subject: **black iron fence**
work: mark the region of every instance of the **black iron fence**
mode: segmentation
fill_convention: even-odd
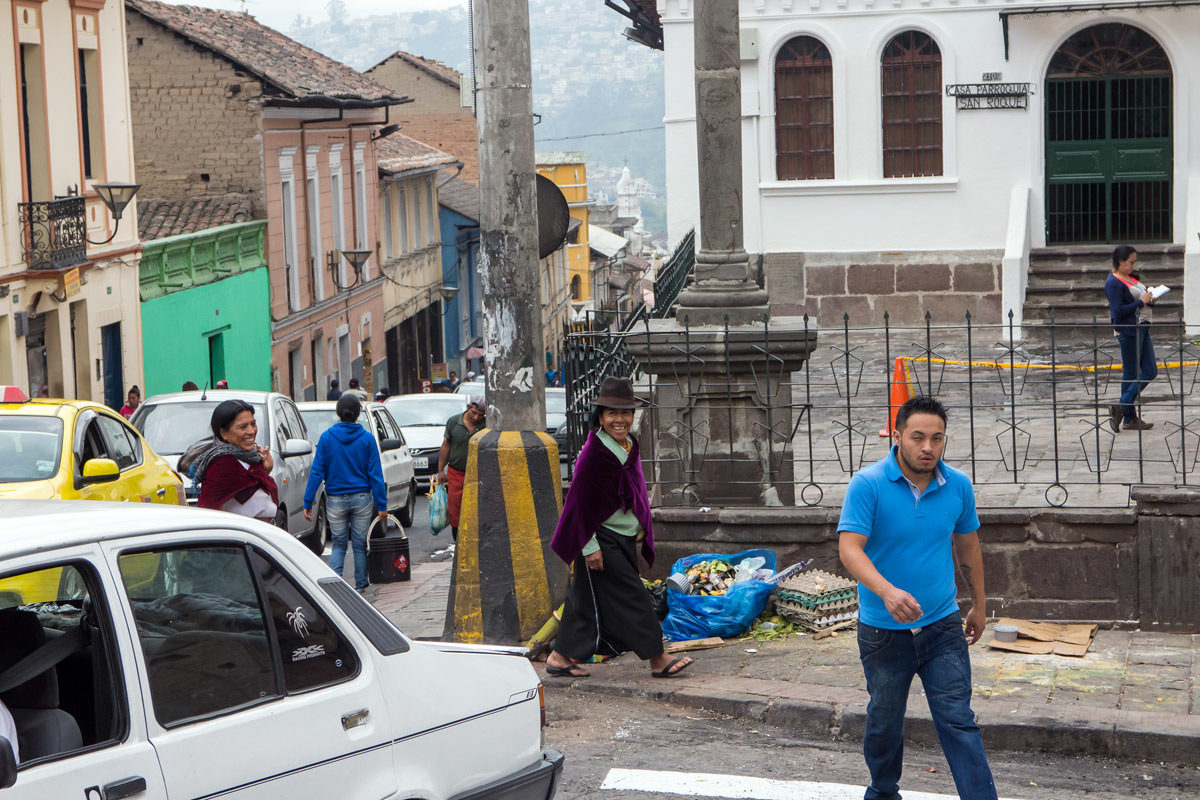
[[[24,259],[27,268],[32,270],[49,269],[62,269],[87,261],[86,242],[85,199],[79,196],[70,196],[49,201],[22,203],[18,204]]]
[[[1150,329],[1158,372],[1136,400],[1135,413],[1154,427],[1111,430],[1110,406],[1119,401],[1124,377],[1120,348],[1106,314],[1088,325],[1038,324],[1036,338],[1015,342],[1012,314],[1004,324],[980,324],[969,315],[949,323],[929,317],[919,326],[856,326],[847,315],[840,326],[819,329],[807,316],[792,322],[817,336],[815,348],[799,370],[784,374],[777,385],[760,379],[778,367],[771,343],[785,334],[778,321],[759,327],[763,341],[739,368],[759,377],[757,394],[748,405],[773,408],[776,420],[760,437],[761,473],[788,484],[779,495],[785,504],[838,506],[851,475],[889,453],[889,407],[914,394],[939,397],[951,413],[944,461],[966,472],[975,481],[981,507],[1036,506],[1108,507],[1129,505],[1129,487],[1139,484],[1183,485],[1199,483],[1200,445],[1200,346],[1193,342],[1200,330],[1189,333],[1180,318]],[[566,340],[569,457],[572,462],[586,436],[589,403],[604,375],[631,376],[650,404],[642,414],[642,452],[648,482],[665,494],[668,481],[691,480],[690,505],[717,505],[697,477],[707,469],[724,466],[734,483],[756,457],[714,430],[713,412],[727,410],[730,416],[747,407],[746,398],[721,406],[721,363],[738,344],[729,329],[701,336],[682,319],[682,335],[654,328],[647,317],[628,330],[571,333]],[[672,363],[646,366],[630,356],[630,343],[668,354]],[[705,420],[696,415],[696,393],[704,394]],[[670,395],[686,399],[663,403]]]

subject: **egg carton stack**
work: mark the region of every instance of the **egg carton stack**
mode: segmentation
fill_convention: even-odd
[[[820,570],[811,570],[780,581],[775,590],[776,613],[790,621],[802,625],[812,630],[819,630],[858,617],[857,582]]]

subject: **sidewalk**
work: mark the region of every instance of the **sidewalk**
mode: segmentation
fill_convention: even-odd
[[[1033,656],[987,649],[991,629],[971,651],[974,691],[973,707],[989,748],[1035,750],[1135,760],[1173,761],[1200,765],[1200,636],[1124,631],[1100,631],[1085,657]],[[534,664],[551,694],[573,691],[648,698],[780,726],[801,734],[859,739],[862,735],[868,698],[853,630],[818,641],[807,635],[778,642],[728,641],[724,647],[689,653],[697,661],[676,679],[653,679],[647,666],[630,653],[603,664],[586,665],[592,677],[576,679],[544,677],[544,664]],[[372,588],[374,605],[410,637],[437,640],[442,633],[450,575],[450,561],[416,566],[411,581]],[[938,745],[919,678],[913,685],[906,733],[910,741]]]
[[[420,640],[439,640],[443,633],[452,564],[452,560],[421,564],[413,567],[410,581],[370,586],[367,598],[373,606],[409,637]]]

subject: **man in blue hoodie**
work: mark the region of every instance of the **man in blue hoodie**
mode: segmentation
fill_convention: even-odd
[[[385,524],[387,512],[385,483],[377,444],[374,437],[357,421],[361,411],[361,402],[355,394],[345,393],[338,399],[336,410],[340,422],[327,430],[320,436],[304,497],[304,515],[307,520],[312,521],[312,504],[321,481],[325,481],[327,517],[332,539],[331,568],[341,577],[349,538],[354,549],[355,589],[361,592],[368,587],[367,554],[367,536],[373,512],[377,513],[381,524]]]

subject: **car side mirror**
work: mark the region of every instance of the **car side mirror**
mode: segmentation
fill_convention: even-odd
[[[284,459],[307,455],[313,452],[313,444],[307,440],[290,438],[285,440],[282,456]]]
[[[91,484],[111,482],[119,479],[120,475],[119,467],[114,460],[105,458],[91,458],[82,465],[82,484]]]
[[[400,449],[403,445],[402,441],[397,438],[386,438],[381,441],[380,448],[383,452],[392,451]]]
[[[6,789],[11,787],[15,784],[17,777],[17,764],[11,743],[7,738],[0,736],[0,789]]]

